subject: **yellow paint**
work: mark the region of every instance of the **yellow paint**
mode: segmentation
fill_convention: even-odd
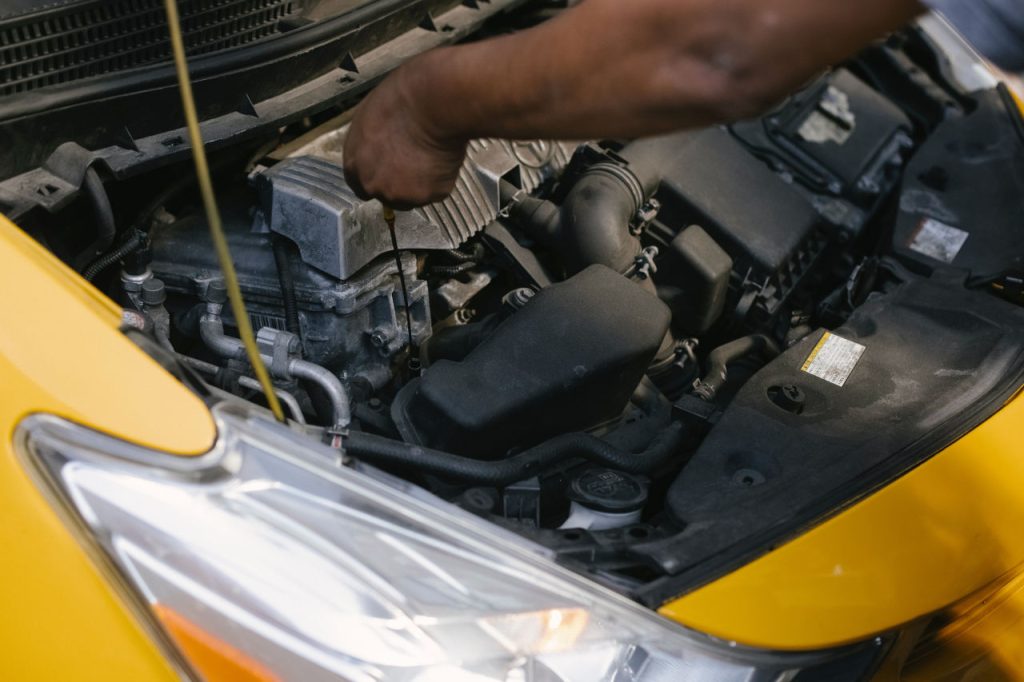
[[[119,331],[120,311],[112,302],[78,277],[33,240],[0,215],[0,379],[4,387],[0,409],[6,440],[21,417],[33,411],[50,412],[147,446],[179,454],[199,454],[211,447],[215,434],[212,418],[200,399],[178,383]]]
[[[825,344],[831,336],[832,333],[825,331],[810,353],[801,368],[801,371],[808,371],[811,366]]]
[[[948,625],[929,635],[916,647],[902,667],[900,681],[905,682],[954,682],[962,680],[1024,680],[1024,575],[1019,575],[1009,581],[951,608],[942,617],[950,621]]]
[[[12,436],[19,421],[30,412],[51,412],[134,442],[183,454],[196,454],[208,449],[215,435],[212,419],[203,404],[118,331],[119,309],[6,220],[0,217],[0,427],[4,433],[0,446],[0,604],[4,605],[0,628],[0,680],[163,680],[178,679],[155,644],[147,637],[32,481],[12,452]]]
[[[791,650],[827,647],[860,640],[953,605],[996,581],[1014,578],[1024,566],[1024,478],[1024,398],[1018,397],[978,428],[903,477],[795,539],[725,577],[661,607],[661,614],[701,631],[749,645]]]

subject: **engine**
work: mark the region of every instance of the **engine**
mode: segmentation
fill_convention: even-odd
[[[668,432],[674,411],[708,426],[721,393],[733,390],[736,365],[755,368],[812,329],[793,323],[814,314],[797,299],[805,282],[822,271],[829,247],[855,235],[877,196],[893,186],[909,143],[910,122],[898,109],[846,71],[839,71],[773,115],[759,137],[749,123],[621,144],[475,141],[453,196],[438,204],[397,215],[397,259],[379,203],[360,201],[346,185],[338,151],[344,129],[326,134],[274,163],[259,164],[223,203],[228,237],[252,323],[279,388],[297,417],[336,431],[351,428],[462,459],[414,462],[367,436],[367,459],[385,466],[410,467],[464,489],[510,485],[490,505],[510,519],[542,528],[571,513],[594,524],[612,501],[543,503],[547,460],[559,461],[553,441],[575,433],[567,449],[586,451],[589,462],[636,478],[638,490],[659,467],[658,453],[683,435]],[[148,248],[123,273],[123,286],[163,326],[168,345],[223,389],[256,399],[204,220],[196,210],[155,225]],[[843,168],[853,175],[793,180],[818,139],[846,134]],[[697,362],[706,347],[724,349],[712,361]],[[846,130],[842,122],[863,117],[872,123]],[[518,489],[529,479],[537,489],[528,494]],[[823,155],[812,167],[825,168],[831,159]],[[777,155],[774,166],[758,157]]]
[[[926,420],[909,412],[894,420],[875,397],[881,375],[919,386],[933,401],[963,393],[962,376],[947,368],[981,363],[975,357],[900,356],[901,344],[920,330],[936,338],[985,333],[998,338],[994,297],[956,287],[933,291],[913,278],[938,266],[917,243],[922,201],[896,200],[904,183],[920,198],[965,164],[978,173],[977,163],[942,142],[945,128],[998,109],[996,100],[950,115],[957,105],[921,106],[948,85],[915,70],[919,97],[900,100],[908,76],[901,66],[872,82],[868,68],[855,65],[826,75],[761,119],[634,142],[473,142],[453,195],[442,202],[396,216],[396,253],[379,202],[359,200],[345,184],[340,155],[343,128],[257,155],[254,165],[224,164],[221,203],[228,239],[260,349],[292,421],[343,453],[345,462],[383,476],[396,475],[524,535],[636,598],[660,604],[662,584],[712,561],[728,561],[730,547],[809,506],[821,486],[836,485],[877,464],[863,437],[909,440]],[[207,384],[243,400],[266,402],[243,351],[199,204],[180,185],[164,192],[144,210],[138,238],[99,282],[127,304],[126,322],[146,330]],[[964,329],[944,310],[966,308],[984,322]],[[970,262],[990,278],[1009,272],[1005,262]],[[986,349],[996,342],[963,342],[948,347]],[[1011,177],[1020,169],[992,168],[993,179]],[[904,397],[905,411],[933,409]]]

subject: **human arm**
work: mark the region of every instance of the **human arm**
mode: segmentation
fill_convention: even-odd
[[[525,31],[488,40],[435,50],[406,63],[377,87],[358,108],[345,146],[345,171],[356,190],[403,208],[439,199],[450,192],[462,162],[468,140],[481,137],[571,139],[643,136],[751,116],[770,106],[828,66],[848,57],[877,37],[904,24],[922,10],[915,0],[658,0],[587,0],[552,20]]]

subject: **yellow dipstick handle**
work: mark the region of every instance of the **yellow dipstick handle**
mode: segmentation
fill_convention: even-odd
[[[176,0],[164,0],[178,80],[200,190],[213,242],[224,278],[228,297],[248,359],[261,386],[269,407],[277,420],[284,423],[285,415],[274,389],[272,381],[260,354],[240,289],[237,276],[224,233],[214,193],[189,77]]]

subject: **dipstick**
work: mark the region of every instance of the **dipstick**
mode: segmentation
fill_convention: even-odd
[[[389,230],[392,245],[398,270],[400,285],[402,291],[405,314],[407,324],[408,344],[410,355],[410,367],[414,366],[415,351],[413,341],[413,334],[409,295],[398,246],[395,225],[395,211],[388,205],[382,203],[382,213]]]
[[[268,405],[277,420],[285,423],[285,415],[275,392],[272,381],[259,351],[239,285],[237,276],[224,233],[219,211],[214,194],[189,76],[179,17],[175,0],[164,0],[178,81],[194,161],[201,195],[214,246],[223,275],[229,301],[248,359],[263,390]]]

